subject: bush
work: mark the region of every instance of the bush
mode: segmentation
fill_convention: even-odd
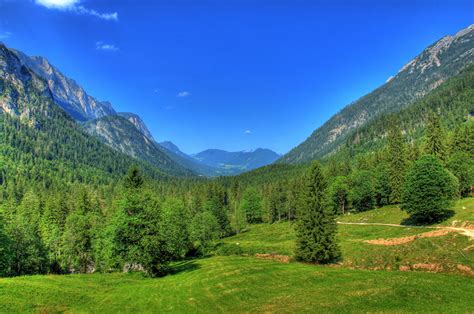
[[[433,222],[447,215],[453,199],[458,190],[458,183],[456,178],[442,166],[441,162],[435,157],[431,155],[425,155],[419,159],[408,173],[403,192],[403,203],[402,208],[416,220],[422,222]]]

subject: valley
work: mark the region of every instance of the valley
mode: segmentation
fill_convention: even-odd
[[[239,1],[222,4],[163,2],[144,3],[50,0],[0,1],[0,41],[0,80],[0,313],[191,313],[354,313],[417,313],[422,312],[467,313],[474,312],[474,37],[472,15],[451,21],[441,4],[462,15],[451,3],[429,4],[430,10],[418,11],[404,3],[344,2],[335,4],[248,1],[248,6]],[[401,69],[386,80],[379,80],[395,68]],[[108,95],[113,103],[91,95]],[[29,56],[31,52],[43,51],[46,56]],[[120,13],[107,9],[113,5],[120,8]],[[385,19],[374,13],[384,9]],[[3,30],[13,24],[15,32]]]

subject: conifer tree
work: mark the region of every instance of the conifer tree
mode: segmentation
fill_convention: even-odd
[[[296,255],[297,259],[305,262],[328,263],[335,261],[340,257],[340,252],[336,240],[336,223],[333,212],[328,206],[326,198],[326,192],[327,184],[322,172],[321,166],[318,162],[314,162],[308,172],[304,177],[304,184],[300,199],[296,225],[297,241]]]
[[[389,164],[389,169],[390,191],[391,189],[390,200],[391,203],[400,203],[405,177],[407,156],[406,155],[406,147],[400,128],[400,123],[397,121],[392,121],[390,129],[388,133],[388,137],[387,156]]]
[[[446,142],[446,134],[438,115],[434,113],[429,115],[427,124],[426,128],[424,153],[429,154],[435,156],[444,164],[446,160],[447,151]]]

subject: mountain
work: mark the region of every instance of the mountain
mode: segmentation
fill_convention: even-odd
[[[115,114],[115,111],[110,103],[106,101],[99,101],[86,93],[87,92],[73,80],[65,76],[55,67],[49,63],[47,59],[37,56],[31,57],[17,50],[9,49],[18,57],[22,64],[26,66],[30,69],[37,75],[46,81],[52,93],[55,102],[59,105],[75,119],[79,121],[84,121],[102,117],[108,115]]]
[[[160,145],[169,151],[175,154],[176,155],[189,159],[193,159],[192,157],[186,154],[179,149],[173,142],[169,141],[164,141],[159,143],[159,145]]]
[[[277,160],[281,156],[271,150],[259,148],[253,151],[247,152],[229,152],[217,149],[209,149],[191,156],[203,164],[217,169],[216,175],[234,175],[270,164]]]
[[[139,116],[133,113],[125,112],[120,112],[116,114],[118,115],[125,118],[129,121],[143,134],[150,140],[154,141],[153,137],[151,133],[144,122],[143,121]]]
[[[174,161],[169,155],[168,151],[156,144],[150,132],[143,121],[138,115],[126,112],[117,114],[109,102],[100,102],[90,95],[72,79],[68,78],[52,65],[44,57],[31,57],[17,50],[9,49],[9,52],[15,55],[20,63],[46,82],[54,102],[62,108],[73,118],[81,124],[88,133],[96,137],[102,142],[116,150],[132,157],[146,162],[171,175],[190,175],[194,172]]]
[[[40,182],[44,187],[53,183],[52,179],[63,182],[109,182],[124,175],[130,166],[137,163],[150,176],[156,178],[164,178],[163,173],[156,168],[148,164],[134,159],[110,148],[85,132],[83,128],[62,108],[56,104],[55,99],[47,81],[37,75],[22,63],[16,54],[0,43],[0,160],[3,176],[13,180],[20,176],[26,178],[28,182]]]
[[[110,115],[83,123],[85,130],[98,138],[107,145],[118,151],[122,152],[137,159],[145,161],[153,165],[171,175],[187,176],[194,174],[190,170],[178,163],[170,157],[167,151],[147,136],[128,119],[120,115]]]
[[[309,138],[281,158],[278,162],[289,163],[300,163],[323,157],[334,152],[344,143],[352,132],[380,115],[397,112],[421,98],[450,78],[474,62],[474,24],[460,31],[453,36],[446,36],[427,48],[418,56],[406,64],[394,77],[389,79],[385,84],[341,110],[313,133]]]
[[[351,146],[353,153],[374,151],[381,148],[385,145],[390,126],[393,125],[393,121],[399,121],[399,127],[409,142],[419,141],[425,135],[425,126],[431,112],[436,112],[440,117],[444,127],[451,131],[457,126],[462,125],[474,115],[474,65],[472,65],[463,70],[457,75],[452,77],[435,89],[423,97],[407,107],[394,114],[385,114],[375,118],[360,128],[354,131],[347,139],[347,144]],[[474,141],[474,129],[472,129],[470,138]],[[470,127],[474,127],[471,122]]]

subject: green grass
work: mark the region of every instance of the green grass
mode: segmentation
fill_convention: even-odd
[[[421,263],[440,265],[440,272],[460,272],[456,266],[460,264],[474,268],[474,250],[462,251],[474,243],[465,236],[455,233],[439,237],[418,239],[410,243],[394,246],[371,245],[363,241],[371,239],[404,237],[428,231],[420,228],[352,225],[338,225],[338,237],[344,260],[334,267],[292,263],[288,264],[259,259],[251,256],[221,256],[173,264],[173,275],[155,279],[147,278],[140,274],[108,274],[24,277],[0,279],[0,313],[29,312],[53,313],[58,312],[78,313],[91,312],[109,313],[148,312],[220,312],[224,313],[243,312],[468,312],[474,312],[474,276],[444,273],[429,273],[420,271],[404,272],[396,271],[401,266],[408,266]],[[223,240],[220,247],[239,248],[246,255],[262,253],[293,255],[295,240],[294,227],[289,223],[251,225],[248,231]],[[407,217],[393,205],[384,208],[344,217],[339,220],[352,222],[399,223]],[[460,224],[473,221],[474,198],[458,201],[454,208],[455,216],[441,224],[446,225]]]
[[[343,257],[341,264],[348,267],[367,269],[398,269],[402,266],[411,266],[415,264],[437,264],[440,271],[461,273],[457,266],[464,265],[474,269],[474,249],[463,251],[473,244],[469,238],[456,232],[445,236],[419,239],[409,243],[393,246],[375,245],[363,242],[367,240],[397,238],[414,235],[430,231],[425,229],[406,227],[373,226],[357,225],[338,225],[338,237]],[[266,253],[293,256],[294,252],[296,236],[294,230],[294,226],[287,222],[282,223],[253,225],[245,232],[223,240],[222,246],[238,246],[243,254],[254,255],[258,253]],[[408,217],[393,205],[353,215],[341,217],[339,221],[348,222],[386,223],[398,224]],[[455,215],[441,225],[461,224],[465,222],[474,221],[474,199],[459,200],[454,207]]]
[[[409,217],[405,211],[401,210],[399,206],[392,205],[365,212],[341,216],[338,220],[342,222],[372,223],[378,223],[401,224]],[[457,225],[461,222],[467,221],[474,224],[474,198],[465,198],[456,202],[452,208],[455,215],[444,221],[436,225]]]
[[[177,274],[157,279],[145,278],[139,274],[74,275],[62,276],[38,276],[0,279],[0,312],[20,312],[102,312],[106,313],[145,312],[226,312],[354,312],[454,312],[472,312],[474,308],[472,303],[474,279],[463,276],[440,274],[354,270],[301,264],[297,263],[285,264],[245,257],[216,257],[177,265]]]

